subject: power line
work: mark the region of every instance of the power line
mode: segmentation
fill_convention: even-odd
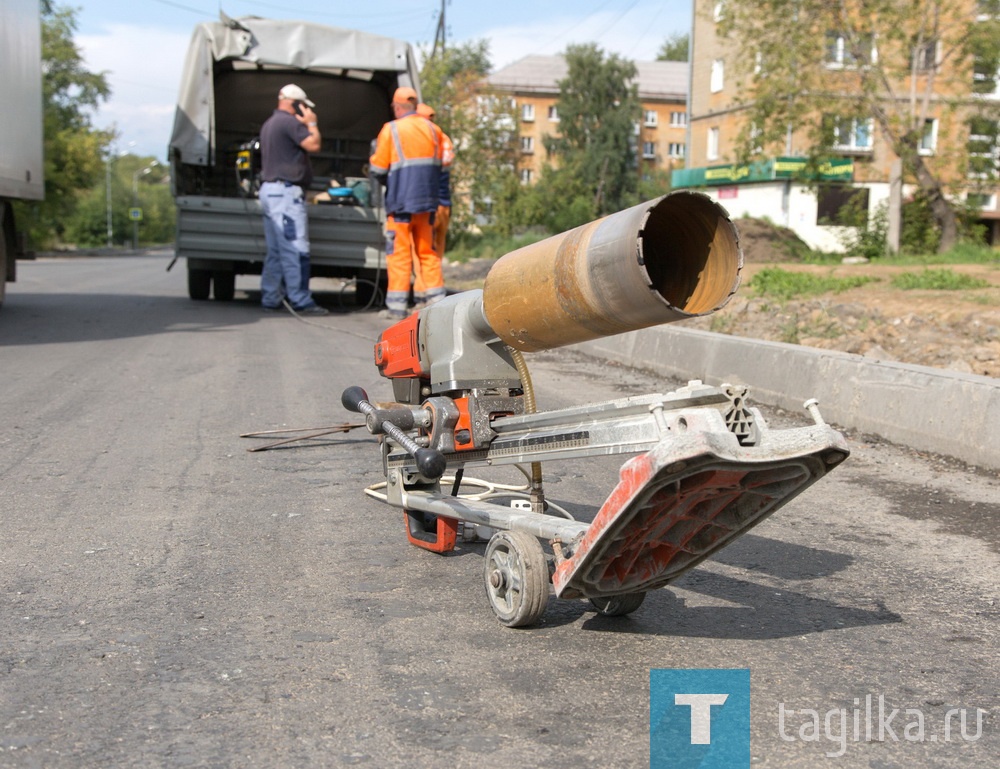
[[[152,0],[155,2],[172,7],[198,14],[200,16],[212,18],[212,14],[208,13],[203,9],[195,8],[171,1],[172,0]]]

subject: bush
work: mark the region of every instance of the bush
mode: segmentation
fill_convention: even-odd
[[[937,252],[940,239],[940,229],[934,219],[929,203],[925,194],[918,191],[912,199],[907,201],[903,204],[900,236],[900,253],[908,255],[933,254]]]
[[[786,300],[802,295],[813,295],[831,292],[837,293],[879,280],[870,276],[856,276],[839,278],[832,276],[819,276],[807,273],[790,272],[779,268],[767,268],[757,273],[751,280],[748,286],[761,296],[769,296]]]
[[[955,272],[949,269],[928,269],[921,272],[903,273],[894,277],[891,282],[893,287],[905,290],[966,290],[988,288],[990,283],[982,279]]]

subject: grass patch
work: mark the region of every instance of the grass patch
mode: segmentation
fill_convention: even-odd
[[[990,283],[983,279],[957,273],[949,269],[927,269],[923,271],[902,273],[892,278],[891,283],[894,288],[905,290],[968,290],[986,288],[990,287]]]
[[[806,295],[815,295],[827,293],[837,293],[872,282],[876,282],[880,279],[870,276],[856,276],[846,277],[820,276],[807,273],[790,272],[779,268],[764,268],[751,279],[749,286],[760,296],[769,296],[784,300]]]
[[[979,243],[961,242],[945,253],[899,254],[888,256],[878,261],[887,264],[906,266],[912,265],[973,264],[995,264],[1000,265],[1000,250]]]

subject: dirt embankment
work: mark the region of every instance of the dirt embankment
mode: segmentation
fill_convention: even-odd
[[[802,264],[796,257],[803,246],[791,231],[756,220],[738,219],[737,223],[746,260],[742,288],[726,307],[710,316],[681,322],[686,326],[741,336],[854,353],[880,360],[910,363],[1000,378],[1000,260],[991,264],[946,266],[952,271],[987,280],[991,287],[973,290],[903,290],[892,287],[891,278],[900,273],[922,271],[920,266],[905,267],[875,263],[837,266]],[[842,277],[863,275],[877,280],[846,291],[790,300],[759,297],[748,285],[759,270],[776,266],[786,270]],[[445,271],[447,284],[454,288],[469,288],[481,285],[491,261],[448,264]]]

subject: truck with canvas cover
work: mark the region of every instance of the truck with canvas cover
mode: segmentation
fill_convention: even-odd
[[[44,197],[43,135],[40,14],[38,0],[4,0],[0,6],[0,99],[6,108],[0,112],[0,307],[5,299],[6,282],[14,282],[16,275],[16,258],[24,255],[24,244],[15,222],[14,200],[40,200]]]
[[[399,85],[419,89],[419,76],[412,47],[406,42],[357,31],[302,22],[245,17],[233,20],[220,13],[220,22],[200,23],[194,30],[184,68],[169,151],[177,218],[176,256],[186,258],[190,298],[232,300],[238,274],[260,274],[266,250],[262,217],[256,194],[260,182],[259,131],[276,106],[279,90],[290,82],[302,87],[316,106],[323,147],[311,156],[314,180],[307,193],[312,276],[357,280],[357,299],[367,303],[385,275],[384,217],[379,187],[367,176],[371,143],[385,122],[392,119],[391,95]]]

